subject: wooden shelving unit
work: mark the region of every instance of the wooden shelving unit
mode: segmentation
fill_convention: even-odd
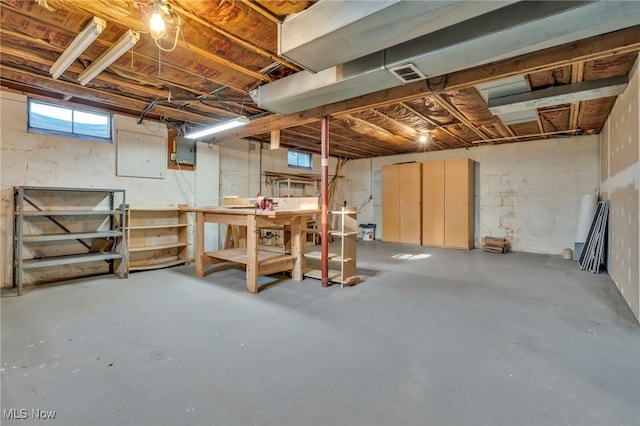
[[[187,213],[182,211],[177,207],[145,207],[139,208],[127,207],[127,224],[126,228],[128,245],[128,259],[127,272],[157,269],[180,265],[187,263],[187,236],[188,230]]]
[[[125,202],[125,190],[114,189],[42,187],[21,186],[14,189],[14,259],[13,277],[14,286],[18,288],[18,295],[21,295],[25,278],[34,283],[41,283],[106,273],[115,273],[122,277],[126,277],[125,222],[125,212],[121,207]]]
[[[334,215],[338,215],[340,227],[336,230],[330,232],[330,234],[340,239],[340,253],[328,253],[329,269],[329,281],[338,283],[342,286],[356,284],[359,280],[357,273],[356,259],[357,251],[357,236],[359,233],[357,225],[357,209],[350,207],[344,207],[339,211],[331,211],[330,214]],[[321,279],[321,270],[313,269],[304,273],[305,277],[317,279]],[[321,260],[321,252],[317,251],[313,251],[305,254],[306,259],[312,259]]]

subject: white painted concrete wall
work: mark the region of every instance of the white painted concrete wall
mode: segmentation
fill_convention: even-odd
[[[204,205],[218,199],[219,181],[218,165],[219,151],[217,147],[209,149],[206,144],[198,144],[198,151],[196,171],[167,170],[165,179],[146,179],[116,176],[116,145],[50,135],[27,133],[27,97],[8,92],[0,92],[0,136],[1,192],[0,221],[1,247],[0,262],[2,287],[12,286],[13,187],[23,185],[71,187],[117,188],[126,190],[127,203],[133,206],[165,206],[181,204],[196,205],[202,200]],[[167,129],[163,123],[147,122],[137,126],[135,118],[114,115],[115,128],[167,138]],[[209,230],[207,242],[209,248],[215,249],[217,241],[217,228]]]
[[[360,206],[373,192],[374,200],[366,205],[359,214],[359,223],[373,223],[377,224],[376,239],[381,237],[380,188],[381,165],[412,161],[425,161],[458,158],[470,158],[476,161],[475,220],[475,246],[479,246],[483,236],[509,237],[514,251],[555,254],[560,254],[564,248],[573,248],[581,198],[586,193],[596,194],[599,187],[599,160],[598,137],[594,135],[519,143],[477,147],[467,150],[463,149],[384,157],[374,159],[358,160],[348,163],[345,169],[349,204]]]
[[[610,115],[600,135],[601,157],[601,198],[610,200],[609,233],[609,243],[607,247],[607,268],[613,280],[639,322],[640,322],[640,105],[640,68],[637,61],[629,76],[629,84],[624,93],[618,97]]]
[[[260,158],[260,143],[243,140],[233,140],[220,143],[220,172],[221,176],[220,196],[255,197],[262,187],[262,195],[268,195],[264,179],[261,180],[261,173],[267,171],[294,174],[298,173],[305,174],[321,174],[321,160],[319,155],[313,155],[312,164],[312,170],[291,167],[287,166],[287,148],[272,150],[266,145],[262,148],[262,162]],[[312,187],[293,184],[290,195],[295,196],[311,195]],[[335,158],[330,158],[329,167],[329,174],[334,175],[336,162]],[[286,196],[284,184],[281,188],[280,196]]]

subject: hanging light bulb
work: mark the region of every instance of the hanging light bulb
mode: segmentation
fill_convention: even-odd
[[[423,144],[427,142],[429,138],[427,134],[423,133],[418,137],[419,142],[423,143]]]
[[[163,37],[165,33],[166,29],[165,23],[161,13],[160,2],[156,1],[153,6],[154,10],[150,20],[150,27],[152,38],[157,39]]]

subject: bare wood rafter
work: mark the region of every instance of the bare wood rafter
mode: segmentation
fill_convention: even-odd
[[[4,36],[9,36],[36,44],[46,49],[53,51],[60,54],[64,49],[50,44],[44,41],[12,31],[7,30],[4,28],[0,28],[0,33]],[[182,85],[178,82],[165,80],[158,77],[154,77],[149,75],[144,76],[140,75],[140,82],[144,84],[157,85],[158,81],[164,84],[170,84],[189,92],[194,92],[193,88]],[[168,63],[163,63],[163,66],[171,69],[177,72],[188,75],[202,80],[202,75],[198,72],[178,67]],[[245,88],[235,87],[224,82],[209,78],[209,80],[223,86],[228,86],[243,93],[249,93]],[[139,53],[134,53],[138,57],[155,64],[158,59]],[[107,49],[111,44],[98,39],[94,43],[99,44]],[[56,31],[71,35],[72,33],[60,27],[56,27]],[[122,69],[114,63],[109,67],[112,69]],[[88,58],[85,54],[80,57],[86,60],[93,60],[93,58]],[[101,73],[95,78],[99,80],[103,74]],[[200,94],[209,94],[205,92],[200,92]],[[52,25],[46,24],[52,27]]]
[[[263,16],[269,20],[275,23],[281,22],[281,20],[276,16],[269,11],[265,9],[259,4],[253,0],[241,0],[243,4],[247,6],[251,9]]]
[[[372,150],[368,150],[361,147],[353,146],[348,139],[340,135],[330,131],[331,147],[332,152],[335,148],[336,150],[343,149],[351,150],[362,156],[373,155],[377,154],[379,151]],[[293,128],[290,128],[285,131],[292,134],[304,136],[313,138],[319,144],[321,141],[319,135],[318,137],[301,132],[293,131]],[[317,129],[313,129],[314,131]]]
[[[121,86],[127,90],[127,97],[134,95],[141,97],[147,97],[164,99],[170,103],[171,98],[167,92],[153,88],[153,86],[148,86],[130,83],[122,79],[113,77],[106,73],[100,75],[100,80],[115,85]],[[39,62],[45,64],[50,65],[54,62],[37,55],[32,52],[25,52],[5,45],[2,52],[6,55],[14,55],[30,61]],[[199,102],[194,99],[191,103],[196,103],[201,107],[196,109],[201,109],[203,113],[212,114],[229,114],[228,110],[211,105],[203,102]],[[73,64],[68,69],[79,74],[83,69],[79,65]],[[70,100],[72,96],[65,96],[64,100]]]
[[[266,58],[283,65],[295,71],[300,71],[302,68],[290,62],[285,60],[273,53],[237,36],[222,28],[181,7],[174,4],[172,5],[172,9],[185,16],[218,33],[246,49]]]
[[[352,115],[344,115],[343,117],[347,119],[355,122],[362,126],[367,127],[377,132],[385,135],[390,138],[397,144],[403,145],[406,144],[414,144],[417,142],[403,136],[394,134],[385,129],[378,126],[374,124],[359,118],[355,117]]]
[[[447,129],[448,126],[442,126],[434,120],[423,114],[419,112],[409,105],[404,102],[401,102],[400,105],[415,115],[426,121],[431,124],[437,129],[447,134],[452,137],[460,143],[465,145],[469,143],[464,140],[454,133]],[[456,123],[451,125],[457,125]],[[445,144],[442,145],[446,146]]]
[[[69,5],[68,2],[58,1],[55,5],[61,8],[75,13],[81,11],[89,15],[96,16],[101,18],[108,22],[120,25],[124,25],[129,28],[145,33],[149,30],[140,24],[142,20],[122,15],[120,21],[114,22],[111,16],[105,13],[98,2],[73,2]],[[178,45],[182,48],[192,50],[194,54],[198,55],[210,61],[229,68],[248,76],[264,82],[269,82],[273,80],[269,76],[247,68],[234,62],[215,54],[212,54],[208,51],[198,46],[192,45],[185,45],[184,41],[178,38]],[[11,5],[4,4],[3,7],[7,7],[13,11],[27,17],[31,20],[36,19]],[[49,26],[53,26],[53,23],[38,21]]]
[[[573,84],[578,83],[583,81],[584,75],[584,62],[573,64],[571,74],[571,83]],[[578,128],[579,114],[580,106],[580,102],[573,102],[570,107],[569,122],[569,128]]]
[[[450,103],[441,95],[437,94],[433,94],[431,97],[437,104],[449,112],[453,116],[472,131],[483,140],[489,139],[489,136],[476,127],[469,119],[454,106]],[[469,146],[471,145],[465,141],[464,143]]]
[[[350,128],[342,126],[341,123],[332,120],[329,133],[332,143],[334,142],[336,138],[343,142],[342,143],[352,149],[358,150],[370,154],[378,154],[391,155],[396,152],[382,146],[379,146],[385,143],[376,139],[372,139],[367,142],[364,141],[365,137],[359,134],[357,139],[345,136],[336,131],[335,129],[351,132],[353,132]],[[374,148],[370,150],[365,148],[362,146],[354,147],[352,143],[356,141],[366,143],[366,146]],[[304,125],[303,127],[312,129],[316,132],[320,130],[308,125]]]
[[[103,91],[89,88],[83,88],[76,84],[58,80],[54,80],[32,72],[23,70],[0,64],[0,70],[4,81],[13,81],[19,84],[35,86],[39,88],[46,88],[59,94],[64,96],[75,97],[81,97],[90,101],[100,104],[104,107],[119,107],[126,104],[128,110],[132,111],[132,116],[136,111],[140,111],[146,106],[146,102],[116,94],[107,93]],[[211,122],[211,117],[205,116],[192,112],[185,111],[178,108],[171,108],[163,106],[158,106],[158,112],[163,116],[170,116],[177,120],[187,121],[201,123],[207,123]]]

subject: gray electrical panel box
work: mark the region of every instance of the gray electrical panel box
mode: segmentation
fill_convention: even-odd
[[[195,165],[196,155],[196,144],[195,140],[182,137],[175,137],[176,147],[176,161],[178,164],[191,165]]]

